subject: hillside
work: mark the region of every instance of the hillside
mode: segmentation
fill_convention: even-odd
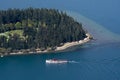
[[[49,9],[43,8],[45,9],[33,8],[29,8],[25,9],[16,9],[0,10],[0,53],[6,53],[7,50],[7,53],[17,50],[28,49],[35,49],[40,48],[38,49],[44,50],[50,48],[53,50],[58,46],[60,46],[67,42],[69,42],[78,41],[83,39],[86,38],[86,34],[82,27],[82,24],[81,24],[77,22],[71,17],[69,16],[65,13],[64,12],[53,9]]]

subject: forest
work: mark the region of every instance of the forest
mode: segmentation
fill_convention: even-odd
[[[85,32],[82,27],[82,24],[75,21],[72,17],[68,16],[65,12],[54,9],[38,8],[27,8],[25,9],[14,9],[0,10],[0,53],[7,53],[11,52],[15,50],[28,49],[35,49],[39,48],[45,50],[43,49],[52,48],[54,51],[54,49],[56,46],[60,46],[65,43],[67,42],[78,41],[83,39],[86,37]]]

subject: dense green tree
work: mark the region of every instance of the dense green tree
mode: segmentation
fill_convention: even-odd
[[[7,37],[3,35],[1,35],[0,38],[0,47],[5,48],[7,47]]]
[[[22,24],[20,22],[16,22],[15,27],[17,29],[21,29],[22,28]]]
[[[63,43],[69,42],[76,41],[83,39],[86,37],[85,32],[82,28],[82,24],[81,24],[77,22],[71,17],[67,15],[67,14],[63,12],[58,10],[52,9],[40,8],[42,9],[36,8],[28,8],[26,9],[16,9],[0,10],[0,34],[4,34],[4,32],[10,31],[19,30],[23,31],[23,34],[19,35],[14,33],[14,34],[9,35],[9,37],[4,36],[0,35],[0,48],[3,49],[5,48],[6,49],[9,51],[12,50],[29,49],[29,48],[33,49],[38,48],[45,49],[49,47],[51,47],[53,48],[62,44]]]

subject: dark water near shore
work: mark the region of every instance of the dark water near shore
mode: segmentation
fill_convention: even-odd
[[[58,1],[52,0],[19,0],[21,1],[15,0],[5,0],[0,2],[0,9],[16,8],[37,7],[42,8],[40,7],[50,8],[54,8],[66,11],[66,10],[69,11],[69,15],[73,16],[76,20],[83,23],[86,30],[87,28],[89,32],[94,36],[95,40],[90,42],[85,45],[80,47],[73,51],[56,54],[55,53],[51,54],[33,55],[10,56],[0,58],[0,80],[120,80],[120,28],[120,8],[119,10],[120,4],[119,6],[120,2],[119,0],[70,0],[62,0]],[[65,64],[46,64],[45,61],[47,59],[52,59],[50,58],[65,59],[69,61],[76,61]]]

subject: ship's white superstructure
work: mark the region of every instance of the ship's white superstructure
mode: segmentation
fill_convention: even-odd
[[[55,64],[60,63],[67,63],[69,61],[65,60],[60,60],[54,59],[50,59],[45,61],[47,62],[45,63],[51,63]]]

